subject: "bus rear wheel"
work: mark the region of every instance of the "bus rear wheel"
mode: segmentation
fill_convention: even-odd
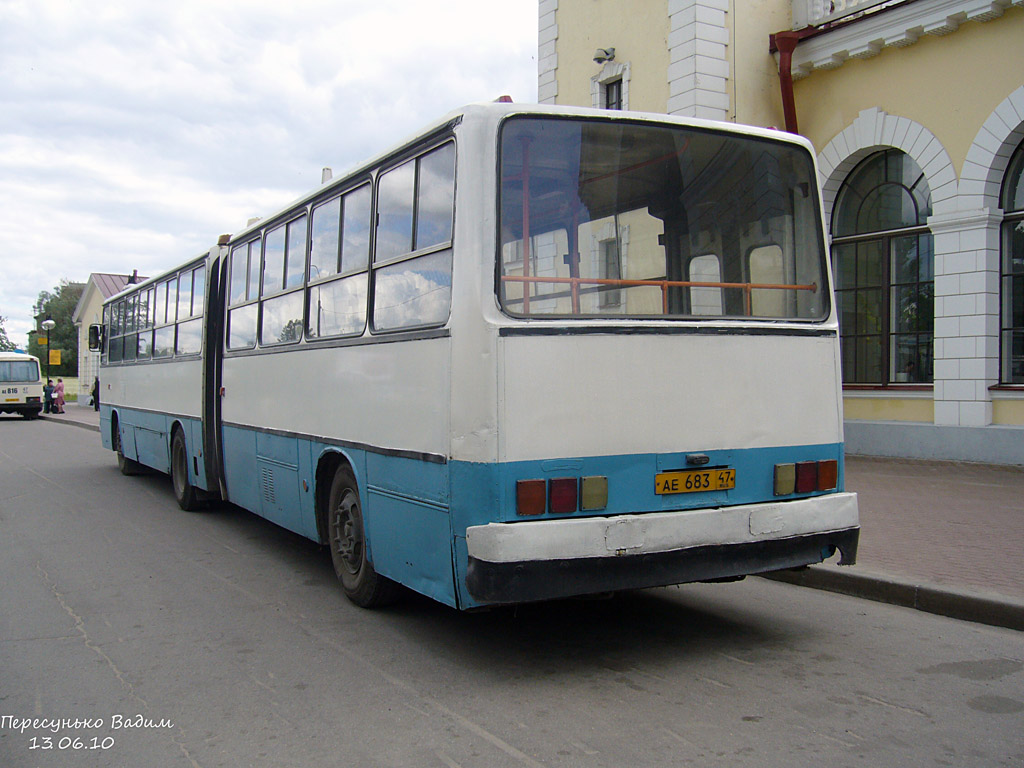
[[[199,491],[189,482],[188,469],[188,456],[185,439],[180,429],[175,432],[172,440],[171,461],[171,479],[175,497],[180,508],[186,511],[197,511],[200,507]]]
[[[398,585],[377,573],[367,558],[365,532],[357,484],[348,466],[340,466],[336,471],[332,482],[327,510],[328,520],[328,538],[334,570],[341,583],[346,596],[355,604],[365,608],[379,607],[393,602],[398,596]]]
[[[129,476],[140,474],[143,468],[137,461],[124,456],[119,424],[115,422],[112,435],[113,447],[117,457],[118,468],[122,475]]]

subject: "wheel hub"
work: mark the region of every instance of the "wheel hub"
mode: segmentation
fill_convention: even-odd
[[[356,574],[361,566],[362,544],[362,534],[359,518],[358,508],[354,493],[350,490],[346,490],[336,509],[334,525],[335,533],[335,550],[351,573]]]

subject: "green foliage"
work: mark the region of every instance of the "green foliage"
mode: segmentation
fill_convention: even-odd
[[[37,304],[42,310],[37,318],[37,331],[30,334],[28,352],[39,357],[44,371],[48,357],[47,349],[61,350],[61,364],[49,366],[49,378],[77,376],[78,356],[78,332],[72,320],[72,316],[84,289],[84,285],[63,280],[51,291],[40,292]],[[49,334],[38,325],[48,317],[53,320],[56,324]],[[40,340],[48,340],[49,344],[39,344]]]
[[[7,319],[0,315],[0,351],[11,351],[15,350],[16,346],[14,343],[9,340],[4,324]]]

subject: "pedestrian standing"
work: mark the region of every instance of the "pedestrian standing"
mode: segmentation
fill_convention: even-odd
[[[93,385],[91,394],[92,398],[92,404],[94,408],[94,411],[99,411],[99,381],[98,377],[96,377]]]
[[[64,384],[62,378],[59,378],[54,392],[54,405],[55,407],[54,412],[60,414],[64,414],[65,394]]]
[[[46,384],[43,389],[44,399],[44,413],[50,414],[53,411],[54,403],[53,399],[54,387],[52,380],[48,379]]]

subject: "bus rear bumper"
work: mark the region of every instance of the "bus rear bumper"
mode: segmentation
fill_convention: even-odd
[[[39,415],[43,409],[42,405],[38,402],[29,402],[25,403],[4,403],[0,404],[0,413],[11,414],[18,414],[29,418],[33,418]]]
[[[492,524],[467,528],[468,571],[466,585],[471,596],[482,603],[514,603],[708,580],[725,579],[819,563],[839,550],[841,566],[855,564],[860,529],[856,493],[839,493],[807,499],[700,510]]]

